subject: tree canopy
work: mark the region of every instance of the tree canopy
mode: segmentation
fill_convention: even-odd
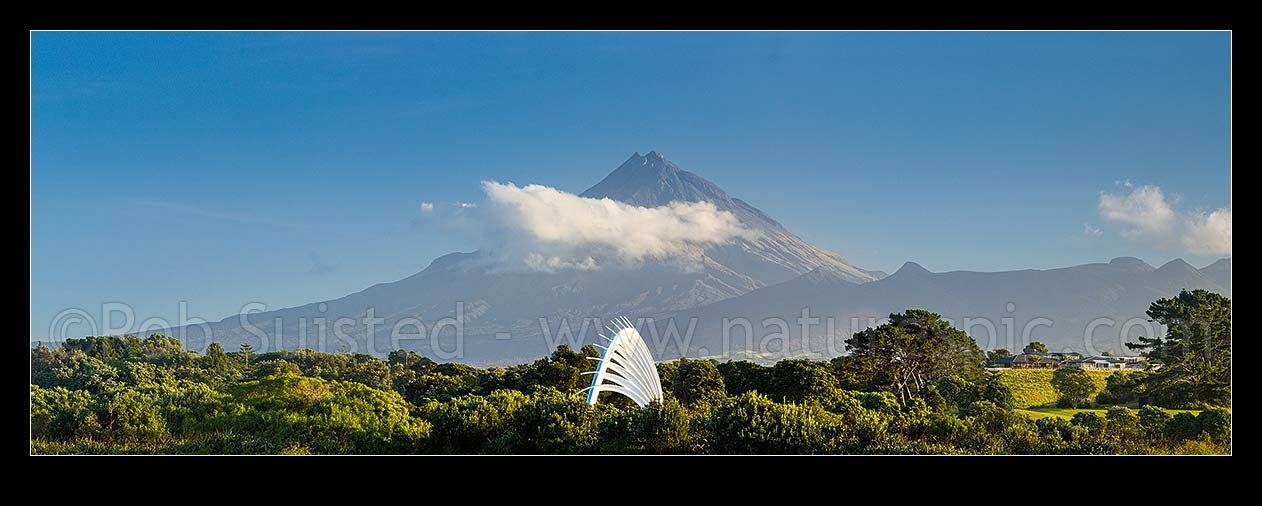
[[[1044,343],[1037,341],[1032,341],[1025,346],[1022,351],[1025,354],[1043,353],[1047,353],[1048,349]]]
[[[846,362],[855,369],[855,374],[873,386],[887,388],[896,394],[901,402],[907,403],[928,385],[944,376],[955,374],[971,379],[980,377],[982,370],[981,366],[985,355],[972,338],[962,331],[951,326],[937,314],[922,310],[909,310],[902,313],[891,314],[889,323],[861,331],[845,341],[846,348],[853,360]]]
[[[1148,316],[1166,328],[1165,335],[1154,337],[1139,337],[1136,343],[1126,344],[1130,349],[1143,352],[1149,359],[1161,364],[1160,369],[1146,379],[1147,392],[1159,403],[1172,406],[1185,406],[1198,404],[1225,405],[1230,402],[1231,346],[1231,301],[1222,295],[1204,290],[1183,290],[1176,297],[1160,299],[1152,303],[1147,312]]]
[[[1072,367],[1060,367],[1053,372],[1051,384],[1060,396],[1059,404],[1074,408],[1085,403],[1089,397],[1096,393],[1097,388],[1095,383],[1083,368]]]

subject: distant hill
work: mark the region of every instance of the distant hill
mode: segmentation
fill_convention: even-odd
[[[1118,336],[1130,320],[1130,337],[1138,335],[1147,319],[1145,312],[1153,300],[1174,295],[1180,290],[1201,288],[1231,296],[1231,259],[1222,259],[1200,270],[1178,258],[1156,269],[1137,258],[1123,257],[1107,262],[1055,269],[996,272],[959,271],[934,273],[908,261],[896,273],[877,281],[858,285],[822,267],[797,278],[722,301],[671,314],[679,328],[694,318],[697,324],[689,355],[710,355],[741,348],[782,350],[786,343],[790,354],[803,353],[802,333],[797,321],[804,307],[815,317],[834,319],[837,336],[830,351],[825,321],[807,333],[811,351],[827,356],[845,349],[841,341],[850,336],[853,317],[862,329],[867,321],[909,308],[929,309],[955,321],[962,328],[963,318],[989,321],[997,338],[991,343],[984,323],[968,330],[983,348],[1005,347],[1017,351],[1023,346],[1022,331],[1029,326],[1029,340],[1043,341],[1050,349],[1097,353],[1106,351],[1128,354]],[[751,319],[755,341],[771,336],[765,347],[745,345],[743,331],[730,332],[729,344],[725,349],[721,321],[738,317]],[[789,322],[788,339],[776,339],[780,327],[760,325],[762,318],[779,317]],[[1083,338],[1091,327],[1093,339]],[[1050,325],[1030,325],[1044,321]],[[1013,329],[1010,341],[1007,328]]]

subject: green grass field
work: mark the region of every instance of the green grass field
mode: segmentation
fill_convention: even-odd
[[[997,371],[1000,375],[1002,382],[1012,389],[1016,401],[1015,408],[1028,408],[1054,404],[1058,397],[1051,384],[1053,369],[1006,369]],[[1104,388],[1107,377],[1115,371],[1086,371],[1096,382],[1099,390]]]
[[[1065,408],[1043,407],[1044,408],[1017,409],[1016,412],[1024,414],[1035,420],[1055,416],[1067,419],[1072,418],[1077,412],[1095,412],[1104,417],[1107,409],[1077,409]],[[1162,408],[1172,415],[1183,412],[1188,412],[1194,414],[1199,414],[1200,410],[1188,410],[1168,409]],[[1134,408],[1129,408],[1133,411],[1138,411]]]

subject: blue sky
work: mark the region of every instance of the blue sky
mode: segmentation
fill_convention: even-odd
[[[182,300],[190,315],[216,321],[255,301],[273,309],[336,297],[413,274],[443,253],[473,248],[466,240],[418,222],[419,204],[482,200],[480,180],[543,184],[576,193],[595,183],[632,153],[655,150],[765,211],[808,240],[841,253],[859,267],[892,271],[909,259],[935,271],[1049,268],[1134,255],[1157,265],[1179,256],[1200,267],[1217,257],[1122,234],[1138,224],[1101,218],[1100,192],[1124,195],[1142,185],[1159,187],[1177,213],[1230,208],[1230,33],[125,33],[37,33],[31,35],[31,335],[40,338],[60,311],[76,307],[98,315],[104,302],[126,302],[138,317],[176,318]]]

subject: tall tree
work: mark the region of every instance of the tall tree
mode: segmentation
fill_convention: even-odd
[[[1037,341],[1032,341],[1023,348],[1023,353],[1027,354],[1038,353],[1047,353],[1048,349],[1045,344]]]
[[[1105,386],[1097,396],[1096,402],[1100,404],[1110,404],[1117,405],[1126,404],[1136,401],[1140,395],[1145,394],[1143,388],[1149,373],[1142,371],[1117,371],[1108,376]]]
[[[1010,387],[1002,382],[1002,378],[1000,374],[995,372],[988,372],[985,377],[981,386],[981,399],[992,402],[997,406],[1004,409],[1012,409],[1015,404],[1015,397]]]
[[[937,383],[937,389],[939,393],[948,405],[957,407],[966,406],[980,399],[981,391],[977,385],[959,376],[951,375],[939,379]]]
[[[655,400],[643,409],[635,419],[631,429],[634,433],[641,447],[649,454],[681,454],[690,452],[694,437],[691,431],[691,418],[688,410],[676,399],[669,398],[664,400]]]
[[[864,378],[870,386],[889,389],[897,394],[901,402],[906,403],[924,388],[943,376],[957,374],[971,380],[979,379],[983,371],[981,366],[985,355],[972,338],[962,331],[952,327],[937,314],[924,310],[913,309],[900,313],[891,314],[889,323],[858,332],[846,341],[846,348],[855,360],[844,361],[844,366],[856,368],[855,375]]]
[[[245,364],[248,368],[250,356],[253,351],[252,345],[248,343],[243,342],[240,346],[240,352],[244,360]]]
[[[1077,367],[1066,367],[1058,367],[1053,373],[1051,381],[1052,386],[1061,396],[1058,404],[1076,408],[1084,403],[1095,393],[1097,388],[1095,383],[1085,370]]]
[[[591,361],[587,357],[600,355],[594,346],[588,345],[584,346],[579,352],[574,351],[566,344],[560,344],[548,358],[536,360],[532,366],[523,374],[520,387],[525,388],[530,385],[538,385],[549,386],[563,392],[574,392],[584,387],[591,378],[581,375],[582,371],[589,370],[595,362]]]
[[[228,358],[221,344],[217,342],[213,342],[208,345],[204,359],[205,365],[212,369],[218,370],[222,369],[228,365]]]
[[[1231,300],[1219,294],[1199,289],[1191,291],[1183,290],[1175,297],[1156,300],[1146,312],[1155,321],[1166,327],[1165,335],[1160,337],[1139,337],[1137,343],[1127,343],[1128,348],[1143,352],[1146,357],[1164,365],[1148,379],[1148,390],[1159,403],[1170,405],[1205,403],[1216,405],[1226,405],[1230,403],[1231,341]]]
[[[678,401],[689,408],[708,405],[713,402],[721,401],[726,395],[724,380],[715,363],[708,360],[691,360],[686,358],[679,359],[672,380],[673,394]]]
[[[765,367],[748,360],[730,361],[718,364],[718,369],[723,376],[726,389],[729,395],[736,395],[753,390],[765,393],[769,391],[770,368]]]
[[[778,362],[771,368],[767,396],[775,401],[804,402],[812,400],[825,402],[838,396],[838,380],[832,365],[828,362],[805,359],[786,359]]]

